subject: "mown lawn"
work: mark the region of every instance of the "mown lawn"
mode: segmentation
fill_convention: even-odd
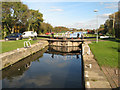
[[[84,34],[84,37],[96,37],[96,34]]]
[[[95,56],[95,58],[98,62],[99,65],[102,66],[117,67],[118,67],[118,42],[114,41],[99,41],[98,43],[93,42],[93,43],[88,45],[90,46],[92,52]]]
[[[24,47],[24,41],[29,41],[26,39],[22,40],[14,41],[15,40],[11,41],[13,40],[9,41],[1,42],[2,44],[2,51],[0,53],[2,53],[14,50],[18,48],[20,48]],[[37,42],[37,40],[32,41],[34,40],[30,41],[31,44],[33,44]]]

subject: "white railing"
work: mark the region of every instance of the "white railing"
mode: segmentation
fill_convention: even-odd
[[[24,47],[31,47],[31,45],[30,41],[24,41]]]

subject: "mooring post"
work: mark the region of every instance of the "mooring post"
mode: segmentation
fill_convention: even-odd
[[[90,54],[90,49],[88,45],[87,48],[88,46],[88,50],[87,54],[91,55]]]
[[[84,55],[84,47],[83,45],[82,51],[82,55]]]

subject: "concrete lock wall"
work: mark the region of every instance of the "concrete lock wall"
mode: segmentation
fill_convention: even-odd
[[[33,45],[30,46],[32,47],[26,48],[20,48],[19,50],[15,50],[1,54],[0,55],[0,70],[6,67],[8,67],[8,66],[13,64],[28,56],[42,49],[49,44],[48,43],[47,41],[42,41],[40,42],[39,42]]]
[[[70,42],[72,41],[63,42],[59,41],[61,42],[51,42],[50,45],[57,46],[78,46],[83,42]]]

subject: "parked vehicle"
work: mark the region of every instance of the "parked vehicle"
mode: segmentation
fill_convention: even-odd
[[[27,32],[23,32],[22,37],[25,38],[33,37],[37,37],[37,33],[32,31],[25,31]]]
[[[110,38],[110,36],[100,36],[100,38],[103,38],[101,39],[106,38]]]
[[[44,34],[48,35],[52,35],[51,34],[50,32],[48,32]]]
[[[9,35],[5,37],[5,40],[18,40],[22,39],[22,34],[20,33],[11,33],[13,34],[9,34]]]

